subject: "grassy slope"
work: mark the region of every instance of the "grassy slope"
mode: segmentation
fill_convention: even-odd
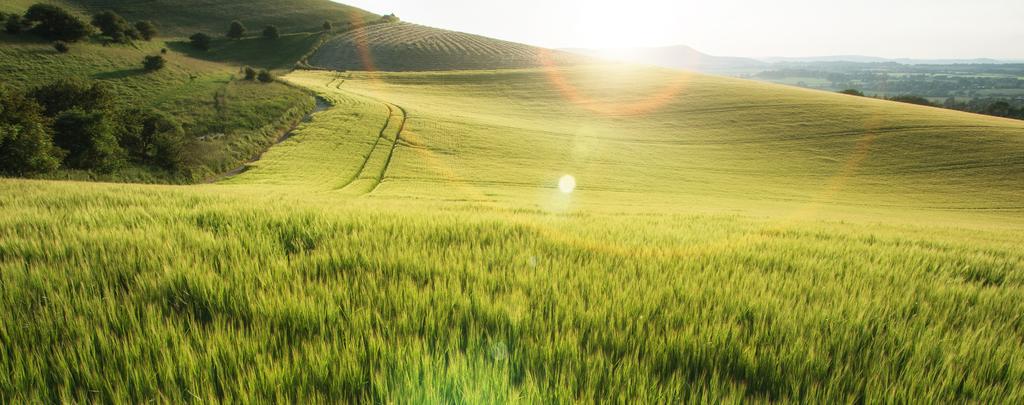
[[[441,402],[634,400],[649,402],[785,400],[817,402],[1019,402],[1024,399],[1023,259],[1020,188],[1021,123],[721,78],[687,75],[683,92],[647,112],[637,100],[654,93],[644,85],[666,83],[668,72],[645,70],[636,76],[580,68],[563,76],[592,98],[585,106],[565,100],[540,71],[384,75],[297,73],[289,77],[336,102],[245,173],[215,186],[171,187],[0,180],[0,312],[0,396],[4,403],[30,397],[138,402],[156,397],[182,402],[194,398]],[[383,181],[368,197],[354,198],[345,186],[369,167],[384,167]],[[552,185],[563,172],[575,174],[581,186],[573,195],[559,195]],[[389,158],[401,111],[409,118]]]
[[[149,20],[156,22],[163,35],[185,37],[200,31],[219,37],[227,32],[231,20],[239,20],[256,35],[265,25],[276,25],[285,33],[320,31],[323,22],[328,21],[340,25],[348,23],[374,20],[378,17],[363,10],[326,0],[288,0],[283,2],[276,0],[71,0],[66,0],[89,13],[93,13],[105,10],[113,10],[132,21]]]
[[[579,63],[586,58],[558,51],[547,51],[536,47],[469,34],[401,22],[397,23],[371,25],[354,29],[327,42],[310,59],[311,65],[334,70],[428,71],[517,68],[536,67],[541,65],[538,54],[545,51],[552,63]],[[364,55],[373,55],[368,60]]]
[[[239,74],[235,66],[198,60],[174,51],[167,53],[168,67],[156,73],[145,73],[140,65],[145,55],[157,54],[166,44],[160,40],[124,45],[103,46],[98,43],[87,41],[73,45],[70,54],[58,54],[48,43],[28,35],[12,36],[0,33],[0,74],[6,86],[28,89],[66,76],[105,81],[111,85],[119,102],[125,105],[155,108],[172,114],[182,122],[188,134],[195,138],[203,137],[216,139],[192,142],[189,151],[194,177],[200,178],[229,169],[252,156],[305,112],[312,108],[312,99],[304,92],[281,84],[263,85],[234,80]],[[180,181],[133,169],[128,169],[102,179],[138,181]],[[80,173],[57,173],[58,177],[84,175]]]

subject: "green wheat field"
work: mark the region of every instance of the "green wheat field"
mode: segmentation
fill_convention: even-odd
[[[547,67],[516,70],[410,73],[297,71],[282,78],[332,103],[241,173],[203,186],[138,185],[2,179],[0,186],[0,402],[270,402],[531,403],[602,402],[1021,403],[1024,395],[1024,122],[732,79],[635,66]]]

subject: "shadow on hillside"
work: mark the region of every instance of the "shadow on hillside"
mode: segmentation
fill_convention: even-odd
[[[279,39],[272,40],[259,37],[250,37],[237,40],[231,40],[223,38],[215,39],[212,43],[210,49],[205,51],[194,48],[189,41],[177,41],[167,42],[167,47],[176,52],[198,59],[216,62],[250,66],[267,69],[288,69],[292,67],[318,44],[320,37],[320,33],[294,33],[282,35]]]
[[[97,73],[92,76],[93,79],[102,80],[114,80],[127,78],[141,75],[145,74],[145,70],[141,68],[136,68],[134,69],[126,69],[103,72]]]

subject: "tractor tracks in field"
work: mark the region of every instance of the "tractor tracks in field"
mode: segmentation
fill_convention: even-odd
[[[344,193],[355,195],[365,195],[376,191],[385,178],[389,170],[406,124],[408,115],[405,109],[393,104],[381,101],[388,111],[387,116],[369,152],[351,179],[339,188]]]

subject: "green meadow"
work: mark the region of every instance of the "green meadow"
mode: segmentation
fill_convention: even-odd
[[[294,72],[283,79],[332,102],[239,174],[211,184],[185,186],[116,184],[0,179],[0,402],[407,402],[411,403],[576,402],[730,403],[767,402],[858,403],[872,402],[1019,403],[1024,400],[1024,126],[1017,121],[739,80],[631,66],[422,73]],[[575,189],[558,187],[564,176],[573,176]]]

